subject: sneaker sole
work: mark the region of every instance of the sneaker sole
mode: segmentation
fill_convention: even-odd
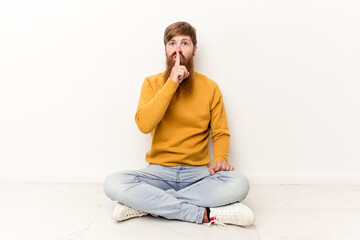
[[[120,218],[121,213],[123,206],[118,203],[115,207],[112,215],[112,218],[117,221],[121,221],[125,219]]]
[[[240,219],[238,219],[238,225],[244,226],[248,226],[253,224],[255,219],[253,212],[251,209],[242,203],[239,203],[240,206],[238,206],[239,208],[240,215]]]
[[[117,203],[113,211],[112,218],[117,221],[123,221],[129,219],[144,216],[148,214],[143,214],[127,217],[126,216],[130,208],[127,206],[120,203]]]
[[[242,203],[233,203],[235,204],[231,204],[234,210],[230,210],[232,211],[236,211],[236,216],[234,220],[230,222],[228,218],[227,221],[225,216],[225,219],[219,216],[218,220],[225,224],[237,225],[242,226],[248,226],[253,224],[255,219],[254,215],[251,209]],[[226,212],[226,206],[222,207],[219,207],[225,209],[223,210],[217,210],[221,212],[222,211]],[[218,214],[214,213],[214,216],[217,217],[216,215]]]

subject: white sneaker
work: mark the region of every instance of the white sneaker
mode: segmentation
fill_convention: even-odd
[[[117,221],[123,221],[132,218],[136,217],[140,217],[148,214],[148,213],[143,211],[131,208],[123,204],[119,203],[117,203],[114,209],[112,216],[113,219]]]
[[[254,215],[251,209],[242,203],[237,203],[239,202],[228,205],[214,208],[210,208],[210,221],[209,226],[214,223],[220,226],[227,226],[224,224],[231,224],[235,225],[246,226],[250,225],[254,223]]]

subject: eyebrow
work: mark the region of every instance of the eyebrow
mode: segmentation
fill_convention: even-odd
[[[184,38],[179,41],[186,41],[190,42],[190,40]],[[176,40],[172,39],[168,42],[174,41]]]

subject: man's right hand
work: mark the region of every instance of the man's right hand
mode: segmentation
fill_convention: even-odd
[[[170,79],[179,84],[186,78],[189,76],[189,73],[184,65],[180,65],[180,55],[178,51],[176,53],[176,58],[174,67],[173,67],[170,75]]]

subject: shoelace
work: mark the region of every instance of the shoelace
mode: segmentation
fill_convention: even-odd
[[[138,216],[142,217],[140,216],[146,215],[146,213],[142,211],[135,209],[130,208],[128,214],[127,212],[126,217]]]
[[[212,224],[215,224],[221,227],[222,228],[226,227],[226,224],[225,224],[219,220],[216,219],[216,217],[214,217],[213,220],[210,221],[208,225],[209,228]]]

